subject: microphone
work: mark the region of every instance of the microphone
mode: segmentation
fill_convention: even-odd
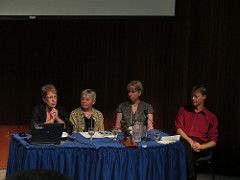
[[[149,141],[150,139],[149,140],[147,131],[148,123],[148,111],[146,108],[144,111],[145,118],[145,122],[144,125],[146,129],[145,132],[146,130],[145,135],[143,138],[144,141]]]
[[[148,110],[146,109],[144,110],[145,120],[145,124],[147,127],[148,119]]]

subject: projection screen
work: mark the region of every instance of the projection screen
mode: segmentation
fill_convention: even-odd
[[[0,0],[0,16],[55,16],[175,16],[175,0]]]

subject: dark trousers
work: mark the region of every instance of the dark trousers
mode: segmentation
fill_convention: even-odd
[[[198,158],[206,156],[209,152],[208,150],[199,152],[196,152],[192,149],[190,144],[184,139],[181,140],[184,142],[184,143],[186,155],[186,159],[188,174],[189,179],[191,179],[195,177],[195,167],[196,161]]]

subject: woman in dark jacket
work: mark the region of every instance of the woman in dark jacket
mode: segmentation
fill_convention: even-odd
[[[66,131],[70,132],[71,130],[71,126],[66,112],[64,107],[60,106],[57,106],[57,101],[58,97],[57,94],[57,90],[54,85],[50,84],[48,84],[41,87],[41,93],[42,99],[44,103],[43,104],[39,104],[34,107],[32,114],[31,124],[31,128],[33,128],[34,125],[40,123],[63,123],[66,130]]]

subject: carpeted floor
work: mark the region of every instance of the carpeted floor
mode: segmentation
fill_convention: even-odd
[[[218,180],[239,180],[240,178],[240,177],[232,177],[219,175],[215,175],[215,179]],[[196,180],[212,180],[212,178],[210,174],[198,174],[198,179]],[[0,180],[4,180],[5,178],[6,170],[4,169],[0,169]]]
[[[215,175],[215,180],[240,180],[240,177],[234,177],[219,175]],[[212,176],[209,174],[198,174],[198,176],[197,180],[212,180]]]

